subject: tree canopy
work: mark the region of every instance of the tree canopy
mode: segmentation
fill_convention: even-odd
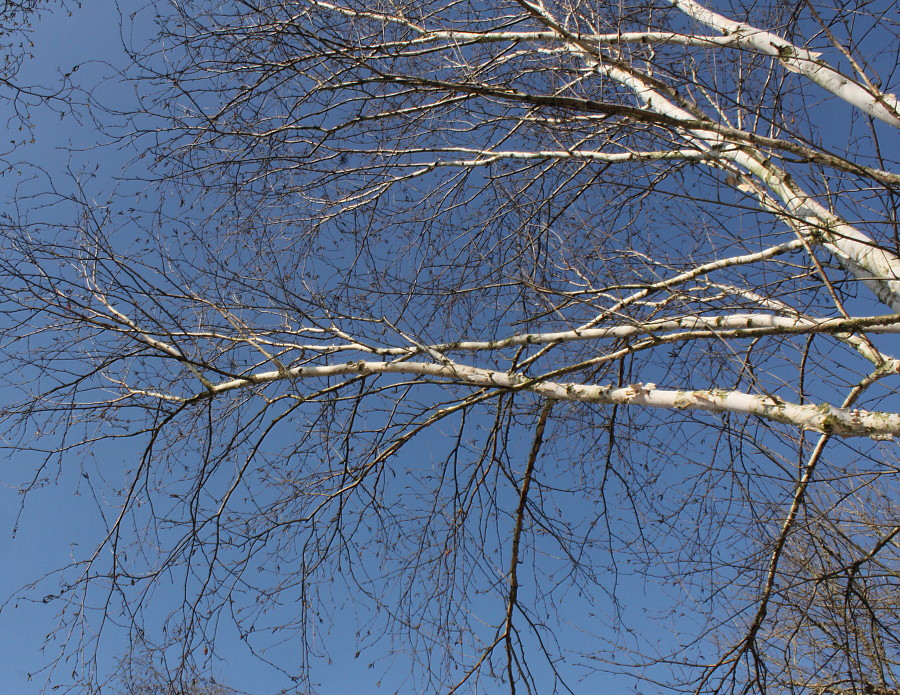
[[[0,229],[2,343],[9,393],[0,413],[6,448],[36,463],[25,492],[75,469],[95,496],[107,531],[58,575],[60,660],[80,654],[79,683],[94,682],[109,640],[124,633],[177,659],[186,674],[209,665],[228,630],[300,693],[339,687],[316,676],[349,629],[378,686],[408,692],[552,692],[831,693],[889,692],[900,685],[898,473],[900,286],[897,9],[887,2],[536,1],[240,0],[122,5],[126,50],[112,82],[129,97],[83,82],[98,139],[72,146],[94,158],[95,169],[24,173]],[[102,165],[110,151],[131,158],[125,168]]]

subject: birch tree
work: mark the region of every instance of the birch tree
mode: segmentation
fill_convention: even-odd
[[[319,675],[348,629],[376,684],[409,692],[886,693],[900,687],[897,472],[900,270],[896,9],[886,2],[620,3],[511,0],[498,3],[239,0],[152,7],[159,33],[132,46],[131,79],[142,106],[129,114],[110,108],[101,126],[136,158],[131,169],[21,203],[4,231],[4,352],[18,399],[3,410],[7,447],[42,454],[33,485],[75,466],[95,490],[109,532],[60,574],[62,653],[101,654],[108,616],[148,640],[150,611],[169,616],[154,639],[193,670],[198,654],[215,654],[223,622],[256,654],[290,676],[298,693],[338,687]],[[110,451],[126,452],[122,471],[94,462]]]

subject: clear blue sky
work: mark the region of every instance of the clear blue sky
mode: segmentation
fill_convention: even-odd
[[[0,482],[0,598],[23,594],[18,589],[68,565],[74,557],[83,557],[103,535],[104,527],[96,501],[76,470],[63,469],[59,478],[29,494],[22,509],[23,498],[15,488],[29,478],[40,464],[39,456],[17,453],[2,463]],[[73,6],[71,15],[57,9],[43,15],[33,31],[34,55],[18,78],[20,84],[51,85],[77,65],[80,84],[101,84],[94,95],[110,106],[128,102],[130,91],[113,78],[116,67],[123,66],[119,8],[127,11],[129,4],[105,0],[91,0],[79,8]],[[55,658],[53,642],[45,646],[46,637],[55,629],[58,606],[52,601],[45,603],[40,600],[54,589],[55,577],[50,577],[36,589],[24,592],[26,597],[8,602],[0,613],[0,695],[27,695],[41,691],[48,677],[39,671]],[[80,151],[102,139],[90,119],[59,116],[39,107],[33,110],[34,143],[17,149],[7,160],[25,163],[17,171],[27,173],[37,166],[48,172],[74,171],[98,166],[102,175],[120,171],[128,155],[110,147]],[[225,632],[223,654],[229,661],[216,671],[224,681],[254,694],[273,693],[286,684],[269,669],[260,669]],[[103,465],[122,468],[127,451],[120,454],[105,450]],[[66,664],[59,665],[53,682],[65,682]],[[115,638],[104,648],[107,656],[116,651]],[[16,177],[8,175],[1,183],[7,187]],[[109,183],[109,177],[98,184],[98,190]],[[127,652],[127,644],[122,642],[118,651]],[[57,181],[66,186],[64,174]],[[4,199],[11,189],[2,189]]]
[[[77,470],[62,470],[61,477],[29,494],[20,516],[22,499],[15,489],[40,465],[36,455],[17,454],[1,464],[0,485],[0,599],[17,593],[18,588],[68,564],[73,556],[81,557],[104,532],[97,504]],[[129,87],[114,79],[115,67],[123,62],[118,11],[144,5],[140,0],[90,0],[70,15],[62,12],[48,14],[37,24],[34,36],[37,55],[20,77],[22,83],[51,84],[54,77],[79,65],[79,81],[85,84],[100,83],[94,94],[108,104],[132,99]],[[27,592],[29,598],[11,601],[0,612],[0,634],[5,640],[0,655],[0,695],[26,695],[39,692],[46,678],[37,671],[52,661],[54,654],[42,650],[47,635],[54,630],[57,605],[40,601],[43,589]],[[20,148],[14,157],[50,172],[97,166],[102,175],[92,185],[102,192],[104,172],[119,172],[129,155],[112,147],[89,147],[99,139],[90,119],[63,118],[37,108],[34,123],[35,144]],[[406,688],[402,680],[375,685],[381,666],[368,667],[375,657],[388,658],[389,645],[356,658],[357,632],[368,617],[349,606],[345,612],[337,611],[330,642],[331,661],[318,662],[313,672],[315,682],[326,684],[320,693],[385,692]],[[288,685],[285,679],[252,659],[227,625],[219,634],[217,675],[227,684],[254,695],[269,695]],[[640,626],[642,612],[656,607],[640,581],[620,587],[620,597],[625,599],[623,610],[632,612],[633,623]],[[101,449],[102,465],[116,469],[130,453]],[[589,611],[592,598],[571,596],[566,598],[569,611]],[[430,457],[428,439],[408,449],[407,456]],[[117,651],[114,644],[104,649],[108,659]],[[652,642],[655,636],[649,629],[641,638]],[[574,631],[561,639],[579,639]],[[288,653],[296,647],[287,644],[281,652]],[[49,593],[53,580],[43,583]],[[58,673],[65,673],[67,667],[61,664]],[[120,652],[127,651],[127,643],[122,643]],[[115,640],[114,628],[107,632]],[[9,530],[18,526],[15,536]]]

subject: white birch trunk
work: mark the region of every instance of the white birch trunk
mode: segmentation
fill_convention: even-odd
[[[863,85],[840,72],[821,59],[820,55],[798,47],[775,34],[732,20],[712,11],[693,0],[669,0],[673,5],[698,22],[715,29],[734,39],[736,45],[774,57],[788,70],[802,75],[839,98],[879,120],[894,127],[900,127],[900,103],[895,95],[883,93]]]

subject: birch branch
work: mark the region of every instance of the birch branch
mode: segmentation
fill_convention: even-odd
[[[402,45],[412,45],[437,42],[444,42],[452,44],[472,43],[523,42],[557,42],[561,39],[556,31],[467,31],[428,29],[401,16],[368,10],[359,10],[317,0],[313,0],[308,4],[353,19],[368,20],[409,29],[419,35],[417,39],[407,41]],[[604,45],[617,45],[633,43],[644,44],[670,44],[697,47],[715,47],[728,46],[735,43],[735,38],[731,36],[698,36],[668,31],[634,31],[626,32],[582,35],[585,40]]]
[[[869,360],[879,364],[892,359],[877,351],[865,350],[853,341],[853,331],[877,334],[900,334],[900,316],[891,314],[879,316],[814,318],[797,314],[787,316],[758,313],[739,313],[728,315],[703,315],[664,319],[598,328],[578,328],[566,331],[521,333],[491,340],[468,340],[431,344],[421,344],[408,338],[411,347],[380,347],[363,344],[348,337],[347,343],[298,343],[268,339],[259,335],[232,335],[210,332],[193,332],[171,335],[225,341],[234,344],[245,343],[268,356],[268,361],[281,362],[259,347],[264,345],[287,351],[307,352],[322,355],[353,351],[386,357],[400,357],[426,354],[439,361],[445,359],[444,353],[494,351],[531,345],[544,345],[651,336],[668,333],[673,334],[659,337],[666,342],[707,338],[735,339],[754,338],[771,335],[800,335],[819,334],[832,335],[849,343]],[[161,341],[149,336],[138,339],[152,347],[159,348]],[[712,284],[735,295],[740,289]],[[132,336],[134,331],[122,331]]]
[[[575,149],[571,150],[506,151],[488,150],[478,153],[474,159],[464,160],[439,160],[429,164],[435,167],[446,166],[467,167],[488,165],[504,160],[545,160],[549,159],[587,161],[610,163],[647,162],[671,160],[694,161],[717,159],[718,155],[707,150],[693,149],[621,152],[606,152]]]
[[[820,54],[800,48],[775,34],[725,17],[692,0],[669,0],[673,5],[699,23],[720,31],[727,36],[733,37],[735,45],[774,57],[787,69],[802,75],[839,98],[879,120],[895,127],[900,127],[900,103],[895,95],[883,93],[860,84],[852,78],[843,74],[821,59]]]
[[[579,149],[526,151],[482,149],[456,147],[430,148],[396,150],[394,155],[431,155],[437,152],[472,154],[473,159],[445,160],[411,163],[405,166],[428,168],[424,173],[440,166],[455,166],[464,167],[489,165],[502,160],[566,160],[608,163],[648,162],[669,160],[700,161],[706,162],[721,159],[720,153],[706,148],[702,149],[690,148],[686,149],[613,152]],[[786,151],[807,161],[868,178],[891,187],[900,187],[900,175],[872,167],[867,167],[840,157],[796,143],[758,136],[735,129],[717,125],[709,129],[728,139],[735,138],[743,145],[752,145]],[[367,149],[347,150],[362,155],[371,155],[372,151]]]
[[[709,283],[708,287],[713,287],[729,294],[747,299],[762,307],[768,308],[801,321],[815,320],[801,314],[795,309],[773,298],[764,296],[745,288],[736,287],[720,283]],[[867,360],[877,366],[893,361],[892,357],[877,349],[871,342],[859,329],[855,328],[857,332],[843,331],[836,331],[831,334],[839,340],[849,345]],[[873,327],[872,332],[890,332],[889,323],[882,327]],[[844,320],[852,317],[843,316]],[[810,332],[815,332],[814,327]]]
[[[115,318],[127,327],[126,333],[135,339],[183,364],[207,389],[211,389],[213,385],[188,359],[178,348],[154,337],[149,333],[141,329],[137,323],[129,317],[115,308],[100,291],[96,284],[91,281],[93,295],[109,312]]]
[[[357,360],[333,365],[298,367],[286,370],[261,372],[245,377],[221,382],[184,400],[170,395],[167,400],[186,402],[199,402],[234,390],[263,385],[283,380],[294,381],[351,375],[368,376],[392,374],[435,378],[469,386],[528,391],[550,399],[617,405],[637,405],[659,409],[696,410],[712,413],[726,412],[757,417],[805,429],[846,437],[866,437],[874,439],[889,439],[900,433],[900,414],[840,408],[827,404],[812,405],[791,403],[771,395],[758,395],[720,389],[702,390],[659,390],[655,384],[634,384],[624,387],[543,381],[518,374],[463,365],[457,363],[443,364],[403,361],[390,362]]]
[[[744,168],[759,179],[783,201],[793,224],[799,222],[805,225],[809,233],[826,246],[848,271],[864,283],[879,300],[900,313],[900,258],[878,246],[873,239],[828,210],[796,184],[790,176],[762,155],[708,132],[687,129],[698,139],[720,153],[722,157]],[[638,75],[613,65],[598,62],[597,69],[632,89],[648,107],[668,116],[687,121],[693,120],[694,116],[670,102]]]
[[[810,232],[827,245],[844,267],[867,286],[881,302],[900,312],[900,258],[877,246],[873,239],[829,211],[795,183],[787,173],[776,166],[765,156],[729,138],[690,126],[697,116],[674,104],[635,69],[618,65],[581,37],[569,31],[538,2],[530,0],[516,0],[537,20],[569,41],[572,51],[586,57],[598,73],[605,75],[632,90],[648,109],[673,120],[685,123],[685,129],[701,144],[721,154],[722,159],[738,165],[763,181],[784,203],[790,215],[809,227]],[[698,13],[702,6],[692,4],[688,6]]]
[[[679,335],[679,339],[709,337],[750,338],[768,335],[807,334],[813,333],[841,334],[853,331],[866,330],[873,333],[892,334],[900,333],[900,316],[894,315],[842,318],[814,318],[799,316],[783,316],[753,313],[727,315],[693,316],[615,326],[555,332],[519,334],[495,340],[477,341],[462,341],[410,348],[387,348],[379,350],[378,354],[396,356],[435,352],[439,354],[455,351],[488,351],[528,345],[540,345],[589,340],[622,339],[674,331],[688,331]]]

